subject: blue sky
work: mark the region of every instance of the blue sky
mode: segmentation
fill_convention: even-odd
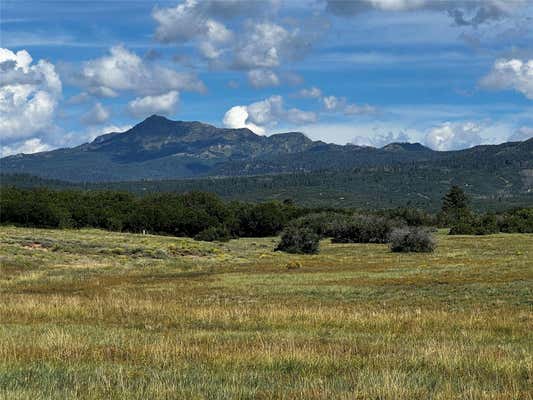
[[[479,144],[525,139],[533,135],[533,3],[526,0],[357,0],[180,1],[117,0],[97,1],[45,1],[3,0],[1,4],[0,69],[0,116],[1,154],[27,153],[80,144],[108,131],[122,131],[154,113],[181,120],[198,120],[219,126],[248,127],[260,135],[298,129],[312,138],[336,143],[380,146],[393,141],[420,142],[438,150],[460,149]]]

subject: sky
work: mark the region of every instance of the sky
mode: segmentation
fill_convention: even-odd
[[[533,137],[533,0],[290,0],[161,1],[139,0],[32,0],[1,0],[0,11],[0,155],[37,152],[78,145],[107,132],[124,131],[154,113],[175,120],[196,120],[222,127],[237,128],[248,127],[260,136],[289,131],[301,131],[313,140],[380,147],[391,142],[418,142],[437,150],[452,150]]]

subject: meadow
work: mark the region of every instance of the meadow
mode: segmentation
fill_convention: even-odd
[[[335,244],[322,240],[320,255],[291,255],[273,251],[278,238],[242,238],[223,243],[199,242],[186,238],[114,233],[92,229],[74,230],[48,230],[1,226],[0,231],[0,399],[422,399],[533,399],[533,234],[502,234],[482,236],[449,236],[440,230],[436,252],[428,254],[392,254],[385,244]]]

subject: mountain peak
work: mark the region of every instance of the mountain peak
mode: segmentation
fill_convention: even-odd
[[[146,126],[154,127],[158,127],[163,125],[167,125],[170,123],[174,122],[163,116],[157,115],[158,114],[153,114],[134,126],[131,130],[132,130],[138,127],[148,127]]]
[[[396,151],[394,152],[400,151],[419,152],[423,152],[432,151],[432,150],[425,146],[419,143],[399,142],[394,142],[382,147],[382,150],[389,151]]]
[[[174,121],[162,116],[154,114],[144,120],[122,134],[113,133],[101,136],[83,148],[94,153],[107,154],[113,161],[123,163],[142,162],[171,156],[175,161],[179,158],[186,159],[188,164],[210,164],[230,159],[234,160],[260,156],[293,153],[304,151],[314,143],[303,134],[298,132],[281,133],[270,137],[259,136],[246,128],[237,129],[221,128],[197,121]]]
[[[148,117],[143,121],[165,120],[167,120],[169,119],[164,116],[163,116],[156,114],[152,114],[152,115]]]

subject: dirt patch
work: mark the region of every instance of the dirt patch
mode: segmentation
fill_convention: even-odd
[[[23,248],[33,250],[48,251],[50,250],[41,243],[37,242],[32,242],[30,243],[26,243],[22,245]]]

